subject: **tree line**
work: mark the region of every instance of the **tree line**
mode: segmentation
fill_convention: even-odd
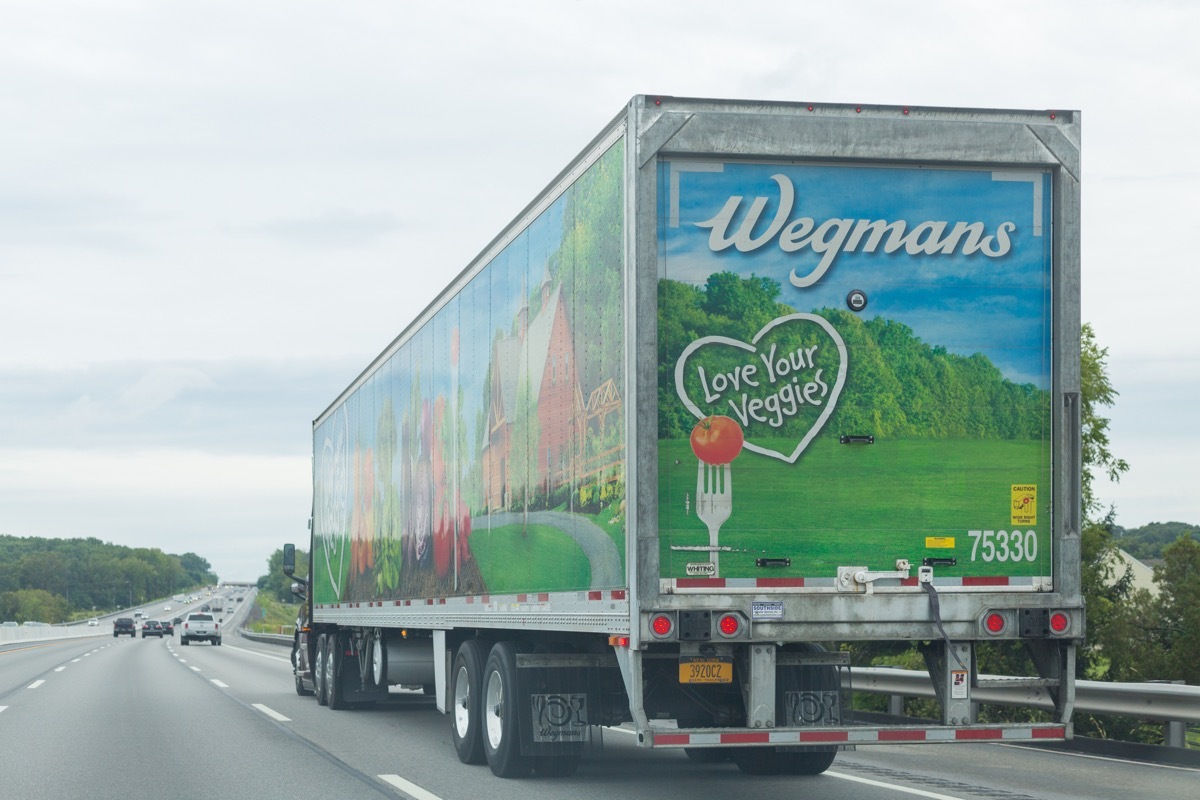
[[[841,433],[870,434],[892,438],[1042,439],[1049,431],[1049,394],[1033,385],[1011,382],[984,354],[960,355],[922,341],[908,325],[880,317],[867,320],[843,309],[820,309],[817,313],[829,321],[842,338],[851,355],[845,389],[822,436],[834,436]],[[687,438],[696,418],[684,407],[675,389],[675,359],[688,345],[702,337],[718,334],[748,343],[768,322],[799,310],[777,301],[782,287],[774,279],[725,272],[711,275],[703,288],[662,278],[659,283],[659,435],[663,438]],[[795,339],[780,347],[781,351],[817,343],[805,341],[804,334],[792,334]],[[795,423],[806,429],[811,421],[798,418]],[[785,427],[779,433],[794,433]]]
[[[215,583],[217,578],[207,560],[193,553],[169,554],[157,548],[135,548],[103,542],[96,538],[57,539],[0,535],[0,619],[57,623],[93,613],[131,607],[194,587]]]

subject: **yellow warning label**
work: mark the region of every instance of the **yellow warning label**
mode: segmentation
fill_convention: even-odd
[[[1011,526],[1031,526],[1037,524],[1037,484],[1012,484],[1011,489]]]
[[[935,536],[925,538],[925,547],[928,549],[953,549],[955,546],[955,537]]]

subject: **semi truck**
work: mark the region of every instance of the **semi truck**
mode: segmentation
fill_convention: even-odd
[[[830,767],[838,749],[876,744],[1062,740],[1072,736],[1075,654],[1086,629],[1080,581],[1081,478],[1079,112],[740,101],[638,95],[407,326],[313,422],[313,488],[308,574],[292,586],[305,599],[293,654],[295,689],[336,710],[378,703],[394,686],[425,691],[448,720],[458,758],[504,777],[573,773],[599,726],[625,726],[641,747],[681,751],[697,762],[728,761],[750,774],[817,774]],[[922,656],[941,710],[933,721],[900,720],[855,709],[855,671],[909,647]],[[1028,670],[1005,678],[1053,700],[1053,712],[1031,722],[983,722],[974,693],[998,678],[981,674],[979,663],[1000,652],[1024,655]],[[283,571],[297,578],[296,546],[284,546]]]

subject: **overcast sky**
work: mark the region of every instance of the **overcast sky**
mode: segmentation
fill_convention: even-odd
[[[1081,110],[1083,129],[1083,313],[1109,351],[1109,374],[1120,396],[1111,414],[1111,449],[1132,466],[1119,485],[1097,487],[1124,527],[1172,519],[1200,525],[1196,399],[1200,394],[1200,338],[1193,311],[1200,283],[1189,247],[1196,238],[1200,163],[1200,5],[1189,0],[1122,2],[685,2],[558,0],[554,2],[160,2],[5,0],[0,4],[0,533],[99,539],[205,556],[224,580],[254,580],[283,541],[306,542],[310,504],[311,421],[635,94],[849,103]]]

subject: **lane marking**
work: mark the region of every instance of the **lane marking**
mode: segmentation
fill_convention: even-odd
[[[8,708],[8,706],[0,706],[0,714]]]
[[[960,797],[933,792],[892,784],[833,771],[826,771],[823,775],[899,792],[914,795],[932,800],[964,800]]]
[[[290,663],[290,657],[286,658],[259,652],[255,650],[240,647],[232,645],[224,645],[230,649],[259,656],[268,659],[282,661],[286,663]]]
[[[81,658],[75,658],[77,659],[73,659],[70,663],[77,663],[81,661]]]
[[[201,671],[201,668],[195,666],[191,666],[190,669],[197,672]]]
[[[377,777],[383,781],[401,790],[415,800],[442,800],[439,796],[428,791],[394,774],[382,774]]]
[[[65,670],[67,666],[61,666],[57,668],[56,667],[55,672],[61,672]]]
[[[229,688],[229,686],[221,681],[217,679],[211,679],[209,681],[220,688]]]
[[[278,721],[285,722],[291,721],[291,719],[277,712],[265,705],[260,703],[253,703],[251,706],[266,715]]]
[[[35,681],[26,688],[31,689],[35,689],[39,687],[45,683],[45,680],[40,679]]]

